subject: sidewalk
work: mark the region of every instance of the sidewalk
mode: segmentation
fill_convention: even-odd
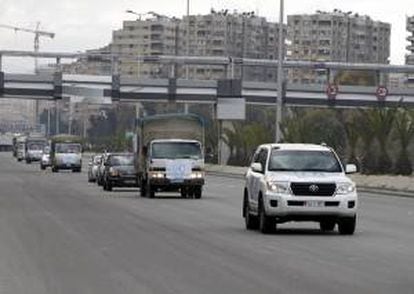
[[[390,176],[386,175],[382,176],[369,176],[357,174],[350,175],[350,177],[357,185],[358,190],[362,192],[369,192],[371,193],[405,197],[414,197],[414,176]],[[243,178],[247,168],[242,167],[211,165],[207,164],[206,169],[207,173],[215,175]]]

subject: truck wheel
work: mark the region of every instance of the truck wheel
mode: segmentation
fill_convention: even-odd
[[[40,166],[41,170],[45,170],[47,168],[45,166],[41,164]]]
[[[336,224],[334,220],[325,220],[320,222],[320,227],[321,231],[326,232],[330,232],[334,230]]]
[[[26,164],[30,164],[31,162],[31,160],[30,159],[26,159]]]
[[[185,187],[181,187],[180,189],[181,197],[183,198],[187,198],[187,189]]]
[[[145,186],[146,188],[146,184],[145,182],[141,180],[140,183],[141,183],[140,186],[140,196],[142,197],[146,197],[146,191]]]
[[[194,193],[195,199],[201,199],[202,195],[202,187],[200,186],[198,186],[194,188]]]
[[[356,216],[352,217],[348,217],[342,218],[338,221],[338,225],[339,233],[342,235],[350,235],[354,234],[356,226]]]
[[[58,168],[54,166],[52,166],[52,172],[54,173],[58,172]]]
[[[266,213],[263,202],[262,198],[259,203],[260,203],[259,208],[259,230],[264,234],[269,234],[275,232],[276,228],[276,222],[274,217],[267,216]]]
[[[112,187],[113,188],[110,182],[107,182],[106,185],[106,190],[108,191],[112,191]]]
[[[154,198],[155,196],[155,192],[153,188],[150,183],[147,183],[146,188],[146,196],[149,198]]]

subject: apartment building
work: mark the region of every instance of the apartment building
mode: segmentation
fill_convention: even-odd
[[[328,61],[332,61],[356,63],[388,63],[390,54],[390,39],[391,25],[380,21],[374,21],[368,16],[362,16],[349,12],[346,13],[335,9],[333,12],[324,12],[318,11],[314,14],[292,15],[288,16],[288,38],[291,42],[289,50],[289,58],[293,60]],[[295,70],[289,71],[289,81],[296,83],[326,83],[326,75],[322,72]]]
[[[179,55],[202,56],[229,56],[239,58],[266,59],[277,59],[278,53],[278,45],[279,28],[278,24],[269,22],[263,17],[256,16],[254,12],[242,13],[235,12],[231,13],[226,10],[218,12],[212,10],[210,14],[185,16],[180,24],[180,33],[178,51]],[[239,66],[234,69],[234,77],[252,81],[271,81],[276,79],[276,71],[258,67],[242,68]],[[189,66],[189,77],[197,79],[219,79],[227,76],[224,66]],[[182,68],[179,75],[184,76],[184,71]]]
[[[407,36],[407,42],[408,40],[409,44],[406,48],[409,53],[406,56],[406,64],[409,65],[414,65],[414,16],[409,16],[411,17],[407,17],[406,24],[406,29],[409,34],[408,38]],[[414,75],[408,75],[407,78],[407,85],[410,87],[414,87]]]
[[[268,22],[265,18],[256,16],[253,12],[245,13],[230,13],[226,10],[218,12],[212,10],[210,14],[186,16],[182,19],[170,18],[153,13],[154,17],[132,21],[124,21],[122,29],[113,32],[113,38],[111,48],[112,53],[122,55],[120,65],[120,76],[165,78],[171,75],[171,66],[139,62],[133,58],[140,55],[147,56],[165,55],[214,56],[226,56],[262,59],[276,59],[278,54],[277,47],[279,30],[277,24]],[[226,77],[226,72],[223,66],[188,66],[188,78],[195,79],[216,79]],[[234,69],[234,77],[260,81],[275,80],[276,76],[276,70],[263,69],[259,67],[243,69],[239,66]],[[183,78],[187,77],[187,70],[185,66],[177,67],[176,76]]]
[[[170,18],[158,15],[152,17],[144,20],[124,21],[122,29],[113,32],[113,36],[111,48],[112,53],[121,55],[119,68],[121,76],[127,76],[137,78],[147,77],[160,78],[166,78],[169,74],[169,66],[139,62],[136,58],[138,56],[175,55],[177,52],[177,41],[179,20],[174,18]]]

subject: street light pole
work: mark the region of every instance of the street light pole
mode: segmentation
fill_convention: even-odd
[[[279,143],[282,139],[282,135],[280,125],[282,121],[283,93],[283,79],[284,81],[283,72],[284,50],[284,40],[285,42],[284,35],[283,25],[284,15],[284,0],[280,0],[279,29],[278,55],[277,81],[277,94],[276,109],[275,132],[275,141]]]
[[[186,56],[189,56],[190,46],[189,44],[190,40],[190,18],[189,20],[190,12],[190,0],[187,0],[187,15],[186,32]],[[186,79],[189,79],[189,67],[190,66],[186,65]]]

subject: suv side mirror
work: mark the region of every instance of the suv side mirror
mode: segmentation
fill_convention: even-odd
[[[346,174],[352,174],[357,172],[357,168],[355,164],[347,164],[345,170]]]
[[[261,163],[253,163],[251,166],[252,171],[254,172],[263,173],[263,168]]]

